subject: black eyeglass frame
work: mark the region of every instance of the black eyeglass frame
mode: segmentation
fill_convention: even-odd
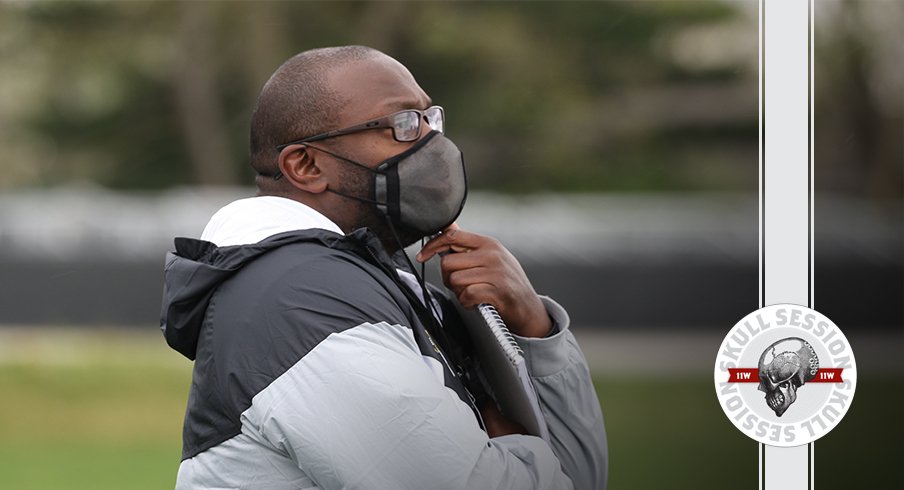
[[[374,119],[353,125],[345,128],[333,130],[278,145],[276,149],[280,151],[291,145],[313,142],[372,129],[387,128],[391,128],[394,140],[401,142],[409,142],[417,140],[421,135],[422,126],[427,112],[435,109],[439,110],[441,125],[440,132],[444,132],[445,126],[445,115],[444,110],[440,105],[435,105],[423,110],[415,109],[407,109],[399,111]],[[396,117],[404,113],[418,113],[418,125],[417,132],[413,138],[409,139],[399,139],[396,132],[396,128],[394,122]],[[428,121],[428,126],[433,127]]]

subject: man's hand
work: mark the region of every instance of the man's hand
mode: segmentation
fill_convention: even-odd
[[[425,262],[437,254],[452,252],[441,256],[441,269],[445,285],[453,292],[464,307],[473,307],[482,303],[488,303],[494,306],[513,333],[526,337],[544,337],[551,331],[552,323],[542,302],[530,283],[518,261],[499,241],[493,238],[461,230],[456,224],[452,224],[439,235],[428,241],[415,258],[420,262]]]

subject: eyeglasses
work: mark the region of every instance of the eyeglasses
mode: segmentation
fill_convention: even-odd
[[[403,110],[379,118],[357,124],[346,128],[334,130],[282,144],[277,146],[277,150],[281,150],[290,145],[312,142],[372,129],[385,128],[391,128],[394,140],[401,142],[409,142],[417,140],[421,134],[421,122],[426,121],[430,128],[440,132],[444,132],[444,109],[439,106],[432,106],[424,110],[412,109]]]

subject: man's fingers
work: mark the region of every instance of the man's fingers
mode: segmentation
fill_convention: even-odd
[[[416,255],[416,260],[420,262],[424,262],[428,260],[438,253],[449,252],[454,252],[450,240],[454,242],[454,236],[458,233],[460,229],[457,224],[454,223],[429,240]]]
[[[464,307],[469,308],[474,307],[482,303],[489,303],[497,306],[498,301],[495,294],[496,289],[493,285],[486,283],[479,283],[469,285],[460,290],[457,295],[459,301]]]
[[[492,238],[462,230],[454,223],[448,227],[439,235],[429,240],[417,255],[416,260],[423,263],[439,253],[450,252],[462,253],[483,246]]]
[[[471,284],[484,283],[490,283],[491,278],[488,270],[483,267],[464,269],[450,272],[445,278],[445,282],[449,288],[458,291]]]
[[[490,264],[485,253],[478,251],[471,253],[452,253],[442,257],[440,266],[443,271],[450,272],[477,267],[484,267],[492,264]]]
[[[469,253],[451,254],[442,257],[441,270],[444,284],[459,296],[464,288],[471,286],[485,285],[495,291],[505,286],[507,279],[493,262],[487,260],[487,253],[480,251]],[[471,293],[481,291],[483,289],[476,289]]]

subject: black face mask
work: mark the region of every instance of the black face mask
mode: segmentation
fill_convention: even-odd
[[[462,211],[467,196],[467,185],[462,153],[453,142],[437,131],[432,131],[407,150],[383,161],[375,168],[368,167],[358,162],[322,149],[316,148],[341,160],[365,169],[374,174],[373,190],[370,199],[342,193],[332,189],[326,190],[342,196],[371,204],[389,219],[391,225],[399,236],[419,238],[435,234],[453,223]]]

